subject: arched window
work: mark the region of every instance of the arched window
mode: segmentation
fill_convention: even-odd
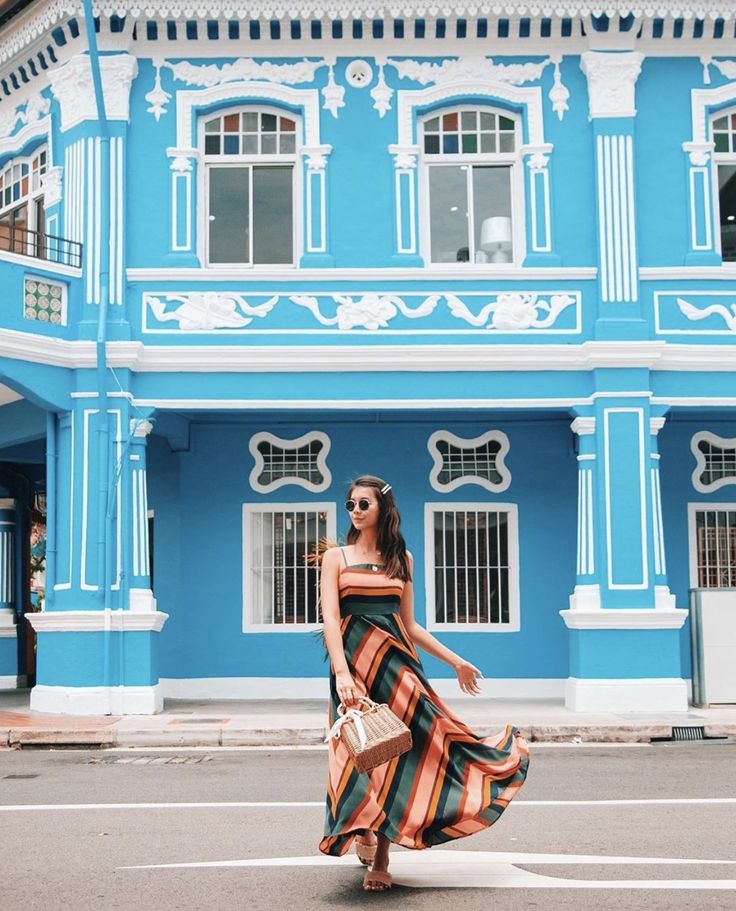
[[[712,120],[712,138],[714,145],[714,162],[717,179],[718,213],[720,225],[720,239],[722,260],[731,262],[736,261],[736,108],[726,112],[719,112]]]
[[[204,192],[205,196],[207,261],[211,264],[245,264],[249,265],[290,264],[294,263],[294,189],[298,123],[296,118],[277,110],[240,108],[203,118],[201,136],[204,155]]]
[[[422,144],[428,217],[428,236],[424,238],[432,263],[467,263],[472,264],[511,263],[519,259],[514,198],[519,144],[519,121],[506,112],[483,108],[456,107],[427,115],[421,123]]]
[[[29,255],[37,255],[36,251],[41,245],[40,235],[44,234],[44,213],[42,183],[41,179],[47,169],[47,150],[45,145],[26,158],[17,157],[11,160],[0,170],[0,250],[4,250]]]

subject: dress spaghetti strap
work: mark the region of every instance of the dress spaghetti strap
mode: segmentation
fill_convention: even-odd
[[[348,565],[347,561],[343,547],[339,547],[340,552],[342,556],[345,567],[349,566]]]

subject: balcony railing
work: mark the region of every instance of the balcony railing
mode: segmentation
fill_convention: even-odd
[[[51,262],[81,268],[83,247],[81,243],[56,236],[33,231],[23,227],[6,223],[0,225],[0,251],[10,252]]]

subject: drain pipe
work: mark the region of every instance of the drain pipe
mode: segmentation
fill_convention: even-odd
[[[107,508],[110,478],[110,442],[106,345],[109,296],[110,202],[110,138],[104,98],[92,0],[83,0],[84,15],[92,78],[99,125],[100,141],[100,198],[99,202],[100,220],[100,292],[96,346],[96,366],[99,408],[98,437],[99,486],[98,491],[98,541],[97,552],[99,589],[104,608],[103,683],[108,699],[108,714],[112,714],[110,678],[111,674],[111,602],[112,530]]]

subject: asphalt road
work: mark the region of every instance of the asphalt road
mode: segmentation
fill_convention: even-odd
[[[322,750],[0,751],[0,865],[3,911],[206,911],[212,908],[317,911],[372,906],[432,910],[493,908],[497,911],[616,909],[736,911],[736,743],[631,747],[533,747],[530,775],[523,793],[493,829],[430,851],[395,850],[392,870],[402,885],[383,895],[363,894],[358,860],[325,858],[316,851],[322,828],[326,753]]]

